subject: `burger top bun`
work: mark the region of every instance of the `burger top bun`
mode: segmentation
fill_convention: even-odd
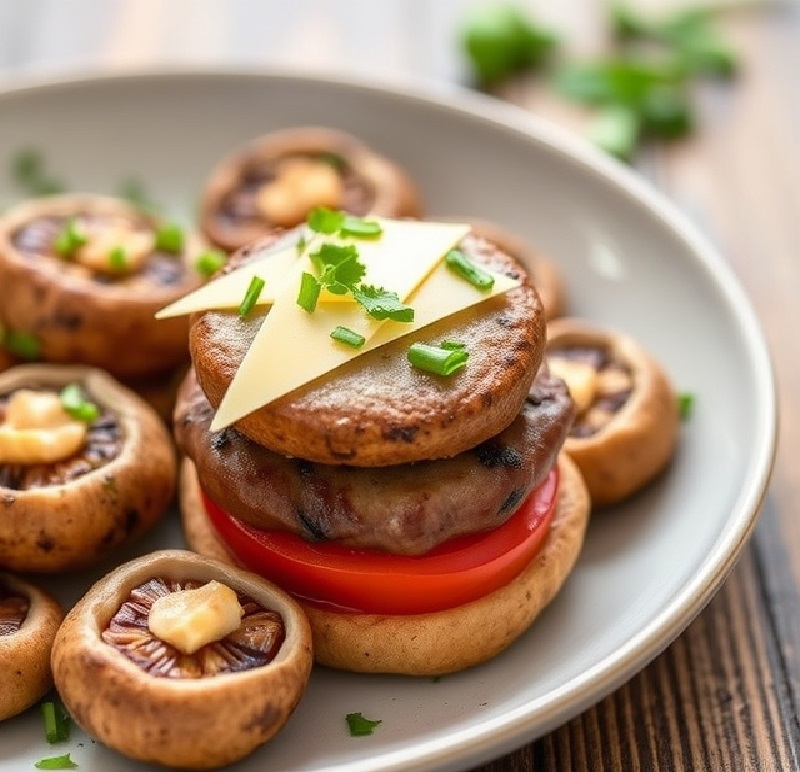
[[[522,285],[362,355],[326,375],[258,409],[236,422],[236,428],[254,441],[278,453],[322,463],[358,466],[384,466],[457,455],[502,431],[519,412],[542,359],[545,340],[545,324],[542,303],[518,262],[484,239],[469,234],[459,248],[477,262],[523,281]],[[213,407],[217,409],[264,317],[255,312],[243,320],[231,313],[205,312],[193,317],[189,344],[198,381]],[[468,367],[446,379],[414,368],[407,359],[408,347],[415,339],[435,345],[447,340],[465,343],[470,355]],[[258,247],[232,257],[228,269],[237,267],[257,251]]]
[[[545,606],[551,601],[570,573],[581,549],[588,521],[590,504],[587,490],[577,467],[563,453],[559,458],[560,482],[557,506],[546,541],[534,560],[509,584],[475,601],[437,613],[396,616],[338,613],[303,604],[311,624],[315,658],[320,664],[351,671],[419,675],[435,675],[458,671],[488,660],[504,650],[527,629]],[[183,464],[180,489],[184,531],[189,547],[204,555],[233,564],[237,561],[218,538],[205,514],[193,465],[187,459]]]

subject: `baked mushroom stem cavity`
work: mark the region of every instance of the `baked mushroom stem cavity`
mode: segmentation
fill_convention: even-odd
[[[68,614],[54,644],[52,662],[56,686],[71,716],[92,736],[133,759],[180,768],[214,768],[239,760],[272,737],[285,724],[301,697],[310,674],[312,659],[310,627],[302,610],[289,596],[259,577],[190,552],[171,550],[151,554],[122,565],[95,584]],[[176,617],[176,627],[196,627],[204,634],[184,651],[154,617]]]
[[[17,366],[0,374],[0,495],[4,504],[0,527],[0,568],[30,572],[57,572],[88,566],[106,557],[111,550],[138,537],[159,520],[175,493],[176,464],[171,439],[159,416],[137,396],[103,372],[90,368],[32,364]]]

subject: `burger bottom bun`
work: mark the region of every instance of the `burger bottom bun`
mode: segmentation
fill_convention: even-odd
[[[418,675],[436,675],[455,672],[487,661],[505,649],[524,632],[558,592],[572,569],[580,552],[589,518],[590,500],[583,478],[574,463],[563,453],[559,456],[560,482],[557,506],[547,540],[532,562],[509,584],[475,601],[442,612],[414,615],[390,615],[337,613],[302,603],[311,625],[315,658],[319,664],[350,671]],[[238,561],[220,540],[206,516],[193,463],[187,459],[183,463],[180,485],[181,507],[185,537],[190,548],[208,557],[234,564]]]

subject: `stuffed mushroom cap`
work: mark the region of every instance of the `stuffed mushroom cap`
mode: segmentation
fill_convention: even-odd
[[[315,205],[341,210],[357,216],[372,215],[400,218],[420,216],[422,207],[419,194],[414,184],[402,168],[357,138],[342,131],[319,127],[296,127],[271,132],[255,139],[236,149],[217,163],[203,188],[200,211],[200,229],[210,242],[231,253],[273,232],[300,224]]]
[[[60,605],[50,594],[33,584],[7,573],[0,573],[0,671],[3,675],[3,686],[0,690],[0,720],[14,716],[32,705],[43,696],[52,686],[50,659],[51,648],[64,613]]]
[[[579,411],[563,449],[579,467],[589,489],[593,504],[599,506],[615,504],[634,494],[665,469],[673,455],[679,438],[679,413],[677,396],[666,372],[659,362],[632,337],[619,331],[600,327],[576,318],[559,318],[548,325],[546,358],[552,371],[566,381]]]
[[[133,759],[180,768],[216,768],[240,759],[271,738],[285,724],[301,698],[311,670],[312,658],[310,629],[302,610],[289,596],[257,576],[189,552],[172,550],[153,553],[125,564],[96,583],[67,615],[53,647],[52,664],[56,686],[72,718],[93,737]],[[206,644],[193,655],[177,653],[148,629],[149,615],[126,635],[126,618],[131,612],[119,610],[128,602],[152,615],[155,606],[148,588],[155,582],[161,595],[188,584],[206,585],[215,581],[233,590],[242,601],[245,614],[239,628],[228,636]],[[254,607],[279,618],[284,635],[276,651],[251,666],[241,666],[234,652],[259,650],[264,624],[248,621],[248,610]],[[146,655],[147,647],[135,645],[142,638],[152,642],[153,660]],[[156,666],[152,661],[167,651]]]
[[[0,374],[0,419],[7,413],[8,400],[19,391],[58,395],[65,386],[77,387],[89,403],[96,406],[98,416],[86,426],[86,438],[79,449],[62,459],[41,463],[0,462],[0,498],[4,515],[0,520],[0,567],[17,571],[51,573],[89,566],[107,557],[112,550],[139,537],[159,520],[174,496],[176,464],[172,441],[162,420],[140,398],[103,372],[92,368],[33,364],[21,365]]]
[[[157,320],[153,317],[159,309],[199,286],[204,278],[195,265],[207,247],[197,234],[173,229],[170,241],[165,235],[165,223],[122,200],[89,194],[73,194],[23,201],[0,217],[0,285],[3,289],[2,319],[10,332],[36,339],[39,359],[51,363],[84,364],[101,368],[124,380],[167,372],[187,359],[188,322],[184,319]]]

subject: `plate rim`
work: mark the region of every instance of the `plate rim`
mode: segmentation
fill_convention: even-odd
[[[377,80],[362,76],[306,72],[293,68],[241,66],[201,66],[169,65],[114,72],[77,70],[62,74],[37,73],[13,74],[0,84],[0,102],[50,91],[126,83],[155,84],[170,80],[198,82],[220,80],[309,83],[375,94],[447,111],[503,131],[511,131],[601,178],[617,192],[643,207],[651,218],[660,222],[712,276],[730,306],[734,308],[760,402],[757,424],[762,428],[750,456],[748,474],[715,541],[696,573],[675,592],[669,602],[621,648],[546,694],[481,724],[380,755],[382,770],[404,770],[423,762],[443,767],[465,761],[479,763],[506,753],[548,732],[606,697],[666,649],[706,606],[735,565],[758,520],[773,471],[778,441],[777,382],[768,345],[750,300],[735,273],[722,254],[677,205],[634,170],[603,154],[575,133],[522,108],[459,86],[441,82]],[[347,770],[375,768],[358,762],[348,764]]]

